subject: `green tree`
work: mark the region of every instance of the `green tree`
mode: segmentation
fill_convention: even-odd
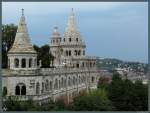
[[[72,108],[76,111],[108,111],[113,109],[113,108],[109,99],[108,98],[107,93],[105,89],[97,89],[99,90],[92,91],[87,94],[84,94],[80,96],[75,98],[73,103],[73,107]]]
[[[109,78],[107,78],[103,76],[104,77],[100,77],[98,82],[98,86],[96,87],[100,88],[104,88],[107,89],[109,85]]]
[[[6,25],[2,25],[2,68],[7,68],[7,61],[8,63],[7,57],[7,53],[8,51],[11,47],[14,41],[17,30],[17,26],[13,24],[8,24]]]
[[[36,51],[37,51],[37,55],[38,63],[39,65],[39,60],[43,61],[42,62],[42,66],[43,68],[47,68],[50,67],[50,61],[53,61],[54,57],[52,55],[49,51],[50,51],[50,49],[49,45],[44,45],[40,47],[39,47],[36,45],[33,46]]]
[[[116,73],[115,73],[112,78],[112,81],[108,88],[108,94],[109,98],[112,102],[112,103],[115,108],[115,110],[120,111],[140,111],[147,110],[147,106],[148,106],[147,102],[148,98],[147,98],[148,96],[147,87],[142,84],[143,83],[138,81],[134,83],[133,82],[127,79],[121,79],[120,75]]]

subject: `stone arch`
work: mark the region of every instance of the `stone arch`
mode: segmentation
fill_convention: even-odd
[[[23,69],[24,68],[26,67],[26,59],[24,57],[21,61],[21,65]]]
[[[77,56],[77,50],[74,50],[74,55]]]
[[[17,85],[15,89],[15,95],[20,95],[20,87]]]
[[[29,68],[32,67],[32,58],[30,58],[29,61]]]
[[[81,76],[79,76],[79,84],[81,84]]]
[[[68,54],[69,54],[70,57],[71,55],[71,51],[70,49]]]
[[[21,95],[26,95],[26,86],[24,86],[26,85],[22,86],[21,91]]]
[[[26,85],[24,83],[20,83],[16,85],[15,92],[16,95],[26,95]]]
[[[69,39],[69,42],[71,42],[71,36]]]
[[[79,49],[78,54],[79,57],[81,53],[81,52]]]
[[[68,85],[69,87],[71,85],[70,81],[71,83],[71,79],[69,75],[68,80]]]
[[[41,93],[44,93],[44,88],[45,90],[44,86],[44,82],[42,82],[42,88]]]
[[[85,55],[85,50],[83,50],[83,55]]]
[[[49,81],[47,79],[45,85],[45,90],[48,91],[49,89]]]
[[[40,94],[40,83],[38,81],[36,84],[36,94]]]
[[[14,61],[15,68],[18,68],[19,66],[19,59],[17,58],[15,58]]]
[[[76,67],[79,68],[79,63],[78,64],[77,62]]]
[[[52,90],[52,81],[50,81],[49,84],[49,89]]]
[[[58,87],[60,90],[61,86],[61,80],[59,80]]]
[[[61,87],[64,87],[64,80],[63,79],[65,78],[61,77]]]
[[[78,42],[78,38],[76,38],[76,42]]]
[[[95,77],[93,75],[91,79],[92,83],[94,83],[95,79]]]
[[[7,95],[7,87],[5,85],[3,88],[3,93],[2,91],[4,97],[5,96]]]
[[[54,89],[58,89],[58,79],[56,77],[54,85]]]
[[[68,50],[66,50],[66,56],[68,56]]]
[[[64,82],[62,83],[64,83],[64,87],[66,87],[66,78],[64,78]]]
[[[82,62],[82,67],[84,67],[84,62]]]

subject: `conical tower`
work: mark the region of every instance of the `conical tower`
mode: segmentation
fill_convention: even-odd
[[[61,42],[61,38],[60,34],[58,30],[58,28],[59,27],[55,26],[53,31],[51,40],[50,49],[51,54],[54,56],[54,61],[50,63],[50,66],[55,66],[56,67],[60,66],[60,62],[61,52],[61,48],[60,44]]]
[[[37,54],[32,45],[29,37],[27,26],[25,21],[24,10],[25,9],[22,9],[22,13],[18,27],[17,31],[13,45],[9,51],[8,52],[8,67],[11,69],[17,69],[15,70],[22,69],[35,69],[37,66]]]

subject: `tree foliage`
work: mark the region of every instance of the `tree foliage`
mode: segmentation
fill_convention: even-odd
[[[109,99],[108,100],[107,91],[106,93],[105,89],[97,89],[99,90],[92,91],[86,94],[84,94],[80,96],[75,98],[73,102],[73,109],[76,111],[111,111],[113,108]]]
[[[2,25],[2,68],[7,68],[7,53],[9,49],[10,49],[13,44],[17,30],[17,26],[13,24],[8,24],[6,25]]]
[[[49,53],[50,49],[49,45],[44,45],[40,47],[39,47],[36,45],[33,46],[36,51],[37,51],[37,56],[38,64],[39,66],[39,62],[41,59],[42,66],[43,68],[47,68],[50,67],[50,61],[53,61],[53,57],[54,58],[50,52]]]
[[[142,84],[142,82],[141,81],[137,81],[134,83],[127,79],[120,79],[122,78],[118,75],[120,74],[114,74],[113,79],[112,77],[112,81],[109,85],[108,90],[108,95],[110,100],[111,100],[117,111],[144,111],[148,109],[148,89],[147,85]]]

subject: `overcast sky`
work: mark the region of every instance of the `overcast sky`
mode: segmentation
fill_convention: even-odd
[[[123,60],[131,61],[148,62],[148,2],[136,2],[132,3],[132,2],[127,3],[121,2],[80,2],[19,2],[2,2],[2,24],[8,24],[13,23],[17,25],[19,21],[21,14],[21,9],[24,8],[25,12],[26,20],[30,37],[33,44],[36,44],[40,46],[45,44],[49,44],[54,25],[57,25],[62,36],[63,36],[68,19],[68,15],[70,14],[71,8],[74,8],[78,28],[81,33],[82,37],[85,41],[87,46],[87,55],[97,56],[101,57],[110,58],[117,58]]]

